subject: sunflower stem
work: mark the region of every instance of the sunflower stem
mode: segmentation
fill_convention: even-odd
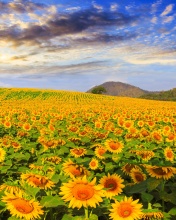
[[[88,208],[83,209],[85,210],[85,220],[88,220],[89,218],[88,212]]]
[[[165,186],[165,181],[163,180],[161,187],[161,191],[163,194]],[[162,210],[164,213],[165,207],[164,198],[163,200],[162,198]]]

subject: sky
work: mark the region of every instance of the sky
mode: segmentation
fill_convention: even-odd
[[[168,90],[176,87],[176,0],[104,0],[34,0],[0,0],[0,87],[21,88],[36,88],[79,91],[84,92],[97,85],[110,81],[127,83],[149,91],[155,91]]]

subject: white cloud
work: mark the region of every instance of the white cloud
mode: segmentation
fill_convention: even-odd
[[[160,16],[165,16],[172,12],[174,5],[175,4],[171,4],[167,6]]]
[[[174,16],[168,16],[164,18],[163,23],[169,23],[173,21],[174,20]]]
[[[151,12],[152,14],[156,13],[158,8],[161,3],[162,5],[162,0],[157,1],[156,3],[152,4],[151,8]]]
[[[112,3],[110,7],[111,12],[112,11],[116,11],[118,7],[118,4],[114,3]]]
[[[155,24],[156,24],[158,19],[157,18],[155,15],[151,20],[152,23]]]

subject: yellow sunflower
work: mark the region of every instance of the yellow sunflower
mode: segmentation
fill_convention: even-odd
[[[15,216],[21,219],[31,220],[38,219],[41,217],[39,216],[44,214],[44,212],[42,209],[42,206],[40,206],[39,202],[32,199],[33,200],[31,200],[24,198],[24,194],[20,193],[22,192],[16,193],[14,194],[5,192],[5,196],[2,197],[2,202],[6,203],[6,206],[12,216]]]
[[[122,150],[124,146],[123,143],[117,140],[110,139],[105,142],[105,146],[108,148],[106,149],[112,153],[120,153]]]
[[[167,180],[173,177],[174,175],[175,173],[176,175],[176,168],[170,167],[163,167],[157,166],[145,165],[146,171],[148,172],[151,177],[155,177],[157,179],[163,179]]]
[[[174,154],[173,150],[169,147],[168,147],[164,149],[164,155],[166,159],[167,160],[172,162],[174,159]]]
[[[8,128],[12,127],[10,126],[12,125],[10,121],[6,121],[2,124],[4,124],[4,127]]]
[[[124,200],[119,202],[117,201],[116,200],[114,204],[112,204],[112,209],[110,209],[110,213],[109,215],[111,219],[116,220],[133,220],[140,219],[142,214],[142,204],[138,204],[138,201],[140,200],[133,200],[131,196],[130,198],[125,197]]]
[[[79,178],[72,180],[71,179],[68,183],[64,183],[63,186],[60,187],[61,192],[59,194],[63,196],[62,199],[66,202],[70,202],[69,205],[69,209],[70,207],[75,208],[76,206],[79,210],[82,206],[85,207],[92,207],[96,208],[97,207],[95,206],[100,204],[98,203],[103,201],[102,196],[103,198],[103,192],[102,188],[104,188],[100,185],[95,185],[96,183],[96,176],[90,183],[86,178],[86,176],[82,177],[84,178]]]
[[[150,160],[151,158],[155,156],[155,153],[153,151],[149,150],[138,150],[140,151],[136,151],[136,155],[140,156],[142,160],[146,161],[146,162]]]
[[[0,148],[0,162],[3,162],[5,159],[6,151],[2,148]]]
[[[83,156],[86,154],[87,150],[83,148],[73,148],[75,149],[70,149],[70,154],[76,158]]]
[[[98,160],[93,158],[90,162],[89,165],[89,167],[93,170],[97,169],[98,167]]]
[[[143,214],[141,215],[141,219],[144,220],[157,220],[165,218],[164,217],[163,213],[161,211],[153,209],[145,209],[144,211],[143,209]]]
[[[138,166],[133,164],[126,163],[128,164],[124,164],[126,165],[122,166],[121,170],[127,175],[130,175],[132,169],[135,168],[139,170],[140,170],[142,169]]]
[[[118,175],[116,174],[110,175],[108,172],[108,176],[105,176],[100,179],[100,183],[103,187],[104,189],[105,187],[105,192],[104,192],[106,197],[109,198],[113,198],[111,197],[119,194],[123,191],[122,190],[125,186],[126,185],[122,184],[124,180]]]
[[[106,153],[106,149],[102,146],[98,146],[100,147],[96,147],[95,150],[95,155],[100,159],[104,159],[106,158],[102,155]]]
[[[57,156],[50,156],[52,157],[47,157],[43,159],[46,161],[47,161],[51,162],[55,164],[59,164],[62,160],[63,159]]]
[[[29,174],[21,174],[21,177],[22,181],[26,181],[30,186],[34,187],[38,187],[42,189],[50,189],[54,186],[54,182],[51,181],[51,179],[50,181],[48,177],[37,174],[31,173],[27,173]]]
[[[31,130],[31,128],[32,128],[30,123],[24,123],[22,127],[23,129],[27,131]]]
[[[84,167],[82,165],[78,165],[73,162],[69,159],[69,160],[65,162],[61,165],[63,165],[62,171],[63,170],[65,174],[70,176],[71,178],[78,177],[83,177],[84,175],[88,176],[89,174],[88,170]]]
[[[12,184],[8,183],[10,184],[2,183],[4,184],[0,185],[0,191],[5,190],[3,191],[8,192],[14,194],[15,192],[19,193],[20,191],[23,192],[23,190],[18,186],[13,185],[13,182]]]
[[[143,172],[138,169],[133,168],[130,173],[130,175],[132,179],[134,182],[135,183],[139,183],[145,180],[146,180],[146,176]]]

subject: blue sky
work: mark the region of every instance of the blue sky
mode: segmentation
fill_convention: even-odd
[[[173,0],[136,0],[132,1],[128,0],[103,0],[80,0],[76,1],[68,0],[29,0],[17,0],[9,1],[0,1],[0,87],[9,87],[42,88],[77,91],[86,91],[92,87],[108,81],[118,81],[131,84],[150,91],[167,90],[176,87],[176,28],[175,24],[176,16],[176,2]]]

